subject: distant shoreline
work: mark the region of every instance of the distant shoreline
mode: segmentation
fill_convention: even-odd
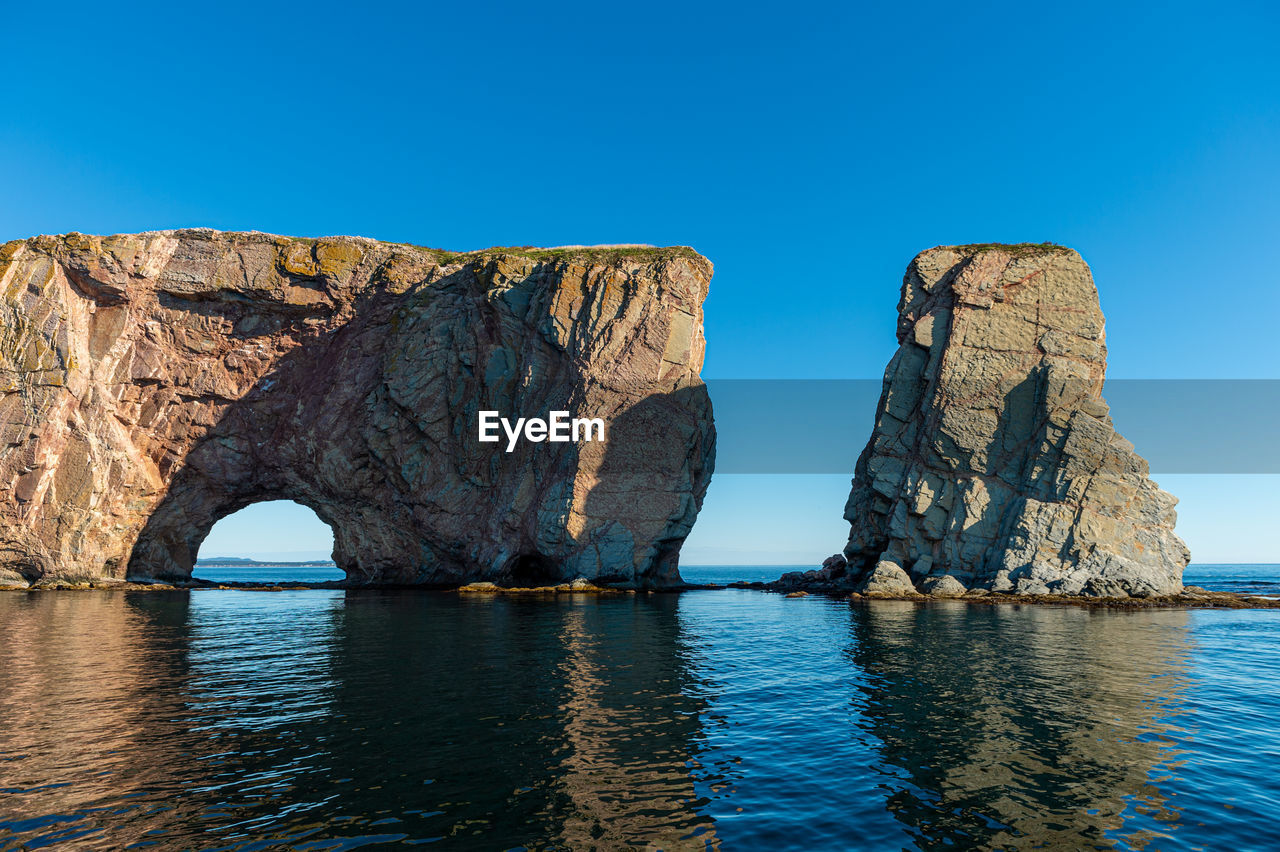
[[[273,560],[265,561],[239,557],[216,557],[208,559],[197,559],[195,567],[260,567],[264,566],[275,567],[337,567],[332,560],[288,561],[284,560]]]

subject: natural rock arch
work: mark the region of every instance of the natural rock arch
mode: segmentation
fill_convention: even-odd
[[[0,570],[10,578],[186,577],[205,536],[219,518],[262,499],[291,499],[309,507],[335,531],[335,560],[353,581],[439,583],[501,578],[532,565],[563,578],[583,576],[646,587],[678,583],[676,558],[706,492],[715,451],[710,405],[698,376],[704,349],[700,317],[712,267],[692,250],[637,248],[491,251],[462,255],[356,238],[299,239],[197,230],[98,238],[74,234],[15,242],[0,249],[0,292],[4,317],[0,372],[8,387],[0,405],[0,487],[10,491],[0,518]],[[476,440],[477,412],[483,408],[519,418],[565,409],[625,425],[604,443],[521,444],[512,452]]]
[[[311,511],[332,532],[335,552],[338,539],[334,521],[323,507],[312,506],[289,497],[269,494],[264,496],[232,501],[215,500],[203,506],[194,505],[191,501],[177,501],[162,504],[153,512],[134,546],[130,559],[130,565],[192,565],[190,570],[166,574],[161,570],[147,575],[167,579],[183,580],[192,575],[198,558],[214,555],[241,556],[239,552],[209,553],[205,542],[221,521],[259,505],[279,500],[297,503]]]
[[[192,574],[206,579],[207,566],[233,567],[246,558],[249,562],[284,566],[301,565],[326,570],[325,561],[331,559],[334,541],[332,524],[319,516],[314,509],[292,500],[273,498],[257,500],[218,517],[200,543],[197,562]]]

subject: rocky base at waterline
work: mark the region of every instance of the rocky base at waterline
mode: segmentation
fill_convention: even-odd
[[[1006,604],[1057,605],[1115,609],[1182,608],[1280,609],[1280,599],[1215,591],[1188,585],[1179,595],[1144,598],[1105,598],[1058,595],[1015,595],[974,590],[962,595],[870,592],[866,594],[851,592],[829,583],[796,584],[790,583],[735,582],[727,584],[687,584],[681,587],[642,590],[599,586],[582,579],[569,583],[529,587],[507,587],[483,581],[454,587],[411,587],[416,591],[484,596],[505,595],[548,597],[563,595],[633,595],[740,589],[784,594],[788,598],[827,596],[851,602],[900,601],[920,603],[948,601],[990,605]],[[30,585],[0,584],[0,591],[30,592],[69,591],[178,592],[202,590],[282,592],[306,590],[391,591],[411,588],[403,585],[359,584],[343,580],[316,582],[263,582],[186,580],[172,582],[143,582],[108,580],[76,581],[49,579]]]
[[[0,583],[0,591],[42,592],[47,591],[172,591],[217,590],[263,591],[318,590],[364,590],[373,591],[418,590],[470,594],[546,595],[569,594],[601,595],[650,594],[656,591],[678,591],[688,586],[641,590],[598,585],[580,576],[569,582],[533,586],[501,585],[486,580],[462,585],[444,585],[361,583],[348,580],[314,581],[215,581],[193,578],[171,581],[135,581],[100,578],[89,580],[71,580],[60,578],[46,578],[29,585],[20,583]]]
[[[1087,607],[1137,609],[1152,608],[1226,608],[1238,609],[1280,608],[1280,598],[1215,591],[1196,586],[1183,586],[1177,594],[1109,597],[1054,594],[1022,594],[992,591],[980,588],[965,589],[959,584],[937,583],[927,586],[928,591],[920,591],[908,583],[867,587],[861,584],[864,591],[855,591],[852,576],[843,572],[825,572],[821,569],[804,572],[791,572],[770,583],[730,583],[727,588],[750,589],[784,594],[789,597],[825,596],[854,601],[871,601],[880,600],[926,602],[935,601],[958,601],[986,605],[1008,604],[1065,605]]]
[[[22,591],[33,592],[56,591],[181,591],[213,589],[262,590],[337,589],[357,587],[342,580],[312,582],[306,581],[255,582],[251,581],[209,581],[197,579],[187,579],[170,581],[122,580],[110,578],[97,578],[82,580],[49,577],[28,585],[10,582],[0,583],[0,591]]]

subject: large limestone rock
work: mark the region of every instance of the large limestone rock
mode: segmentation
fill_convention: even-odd
[[[943,576],[945,590],[978,589],[1025,594],[1140,596],[1178,594],[1189,553],[1174,531],[1176,500],[1148,478],[1148,465],[1114,429],[1101,395],[1106,363],[1102,313],[1090,271],[1077,252],[1053,245],[940,247],[922,253],[908,266],[899,306],[898,350],[888,366],[872,438],[859,459],[845,514],[852,531],[845,553],[854,580],[886,562],[904,566],[920,589],[934,590]]]
[[[0,579],[187,577],[203,539],[218,519],[258,500],[291,499],[310,507],[335,530],[335,559],[351,580],[420,583],[588,580],[653,587],[678,583],[677,558],[708,485],[715,450],[710,405],[698,376],[704,353],[701,310],[712,266],[693,250],[634,247],[449,253],[358,238],[293,239],[260,234],[190,230],[107,237],[74,234],[12,242],[0,248],[0,492]],[[492,444],[478,441],[478,410],[496,410],[506,417],[546,417],[551,409],[606,420],[605,442]]]

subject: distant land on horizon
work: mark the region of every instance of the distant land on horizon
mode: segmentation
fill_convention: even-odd
[[[330,566],[337,564],[331,559],[301,560],[261,560],[244,557],[218,556],[207,558],[198,558],[195,564],[206,566]],[[685,563],[681,567],[689,569],[708,568],[782,568],[803,569],[815,567],[812,563],[793,560],[765,563],[733,562],[695,562]],[[1247,566],[1252,567],[1271,567],[1280,568],[1280,563],[1262,562],[1253,563],[1239,562],[1193,562],[1187,567],[1204,568],[1233,567]]]
[[[219,556],[208,558],[198,558],[195,564],[205,566],[221,565],[228,566],[234,565],[253,566],[326,566],[335,564],[331,559],[326,559],[302,561],[272,560],[265,561],[242,557]]]

